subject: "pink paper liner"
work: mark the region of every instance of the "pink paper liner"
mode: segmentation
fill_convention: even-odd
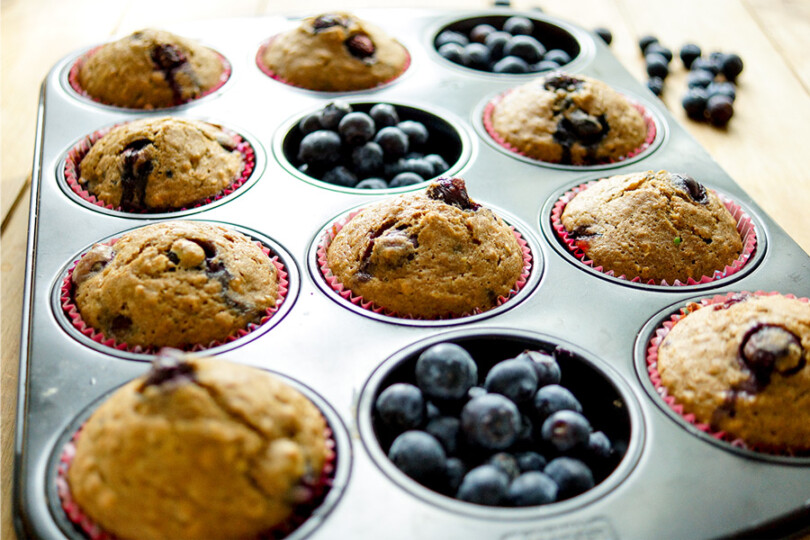
[[[390,79],[379,83],[372,87],[357,90],[337,91],[318,90],[295,84],[278,75],[264,63],[263,58],[264,53],[267,48],[277,36],[272,36],[263,42],[258,49],[255,59],[256,64],[260,71],[272,79],[292,87],[319,92],[335,93],[358,92],[368,90],[389,84],[397,79],[407,71],[411,63],[411,57],[409,51],[402,45],[406,55],[406,59],[401,71]]]
[[[659,346],[677,322],[689,314],[699,309],[712,305],[721,304],[738,296],[772,296],[782,294],[776,291],[769,292],[761,291],[752,292],[742,291],[716,295],[709,298],[702,299],[698,302],[691,302],[680,308],[679,312],[672,315],[657,328],[647,347],[646,364],[647,373],[657,393],[670,409],[690,424],[702,432],[716,439],[727,443],[737,448],[775,455],[793,457],[803,457],[810,454],[810,449],[806,452],[796,453],[790,452],[786,449],[763,444],[749,444],[740,438],[731,435],[724,431],[716,431],[708,424],[699,422],[693,413],[685,413],[683,405],[679,404],[663,385],[657,366]],[[796,299],[805,303],[810,303],[810,298],[798,298],[792,294],[784,294],[786,298]]]
[[[78,308],[73,299],[73,288],[72,275],[77,263],[87,253],[83,253],[71,266],[62,282],[60,289],[60,301],[63,312],[70,320],[73,327],[86,337],[99,344],[119,350],[140,354],[156,354],[163,346],[143,347],[139,345],[131,346],[124,342],[119,342],[112,338],[108,338],[100,331],[94,328],[84,321]],[[255,242],[269,258],[278,271],[278,292],[276,305],[267,309],[265,314],[258,323],[249,323],[247,327],[239,330],[222,341],[213,341],[207,344],[197,344],[183,349],[188,352],[197,352],[231,342],[248,334],[265,324],[279,310],[287,295],[289,283],[287,279],[288,274],[284,265],[279,259],[277,255],[272,254],[271,250],[260,242]],[[117,242],[118,238],[105,242],[106,245],[112,246]]]
[[[219,58],[222,64],[223,69],[219,79],[215,85],[201,93],[198,97],[178,102],[166,107],[150,108],[138,108],[124,107],[110,103],[104,101],[88,94],[81,86],[78,79],[79,72],[84,63],[104,45],[101,45],[88,51],[79,57],[72,65],[68,74],[68,80],[72,89],[80,95],[95,102],[114,107],[131,110],[154,110],[164,109],[177,106],[195,101],[211,94],[220,89],[229,79],[232,72],[232,68],[230,62],[222,55],[218,52],[211,49]]]
[[[461,318],[482,313],[488,311],[477,308],[472,312],[466,313],[456,316],[444,316],[432,318],[427,318],[398,313],[366,300],[361,296],[355,294],[341,283],[337,277],[333,275],[328,266],[327,257],[327,250],[333,240],[338,233],[360,210],[350,213],[344,218],[333,223],[325,232],[320,241],[316,252],[320,271],[329,286],[343,298],[353,304],[378,314],[399,318],[417,320],[444,320]],[[519,244],[523,255],[523,270],[517,281],[507,296],[499,296],[495,307],[501,306],[520,292],[526,284],[532,268],[533,260],[532,254],[527,242],[515,228],[509,226]]]
[[[324,435],[326,440],[327,454],[323,469],[319,478],[315,481],[304,480],[296,489],[296,496],[303,497],[289,518],[274,528],[259,535],[257,540],[274,540],[286,537],[305,522],[316,508],[322,504],[333,484],[335,471],[335,443],[332,430],[327,425]],[[56,486],[62,509],[70,522],[79,527],[84,534],[92,540],[116,540],[116,536],[104,530],[85,514],[73,498],[67,478],[67,472],[75,456],[76,443],[81,433],[82,425],[65,445],[61,451],[56,473]]]
[[[142,214],[155,213],[177,212],[200,207],[221,199],[229,195],[245,184],[252,174],[255,167],[255,152],[251,144],[236,133],[224,128],[220,128],[233,137],[236,143],[236,150],[242,155],[243,167],[239,177],[217,194],[199,201],[193,204],[176,209],[160,209],[152,210],[146,209],[141,211],[125,210],[120,206],[114,206],[103,201],[87,191],[79,181],[81,163],[94,144],[114,129],[125,124],[123,123],[99,130],[87,136],[80,141],[69,151],[65,160],[64,174],[65,180],[72,191],[84,200],[92,204],[106,209],[129,213],[138,213]]]
[[[644,283],[650,285],[673,286],[688,286],[709,283],[728,277],[742,270],[753,254],[757,245],[757,234],[755,226],[752,220],[741,207],[726,197],[715,192],[736,222],[736,228],[742,240],[743,246],[740,256],[721,270],[715,271],[712,276],[703,276],[699,279],[689,278],[684,283],[676,279],[671,285],[665,280],[658,281],[653,279],[643,282],[639,276],[629,278],[625,275],[616,276],[612,270],[605,270],[602,266],[598,266],[587,256],[576,239],[571,238],[561,221],[561,216],[571,199],[596,181],[581,184],[562,195],[555,203],[552,209],[551,216],[552,226],[558,237],[573,255],[581,262],[592,269],[618,279],[629,281],[633,283]]]
[[[588,167],[596,165],[604,165],[624,161],[635,156],[640,154],[648,149],[656,138],[657,132],[657,126],[650,112],[640,104],[625,96],[625,97],[642,115],[646,125],[647,129],[646,137],[641,146],[625,155],[616,159],[602,160],[591,163],[580,165],[555,162],[549,162],[537,159],[519,150],[507,142],[495,129],[492,122],[492,116],[495,106],[512,90],[509,90],[493,98],[485,107],[483,114],[483,123],[486,130],[492,139],[502,147],[512,152],[540,163],[549,163],[569,166],[574,167]]]

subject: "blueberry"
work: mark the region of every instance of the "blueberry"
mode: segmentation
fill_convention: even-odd
[[[711,72],[713,75],[717,75],[720,71],[719,67],[716,62],[710,59],[702,57],[699,57],[693,61],[690,70],[694,71],[697,70],[703,70]]]
[[[709,71],[701,69],[691,70],[687,77],[687,86],[690,88],[705,88],[714,81],[714,75]]]
[[[517,35],[507,42],[502,53],[506,57],[511,56],[515,56],[522,59],[528,63],[534,63],[539,61],[543,58],[546,51],[544,46],[535,38],[529,35]]]
[[[543,60],[553,62],[561,66],[571,62],[571,58],[569,54],[565,51],[560,49],[551,49],[544,55]]]
[[[521,472],[536,471],[542,471],[546,465],[547,462],[544,456],[534,451],[527,451],[516,454],[516,460]]]
[[[613,37],[612,32],[608,29],[604,27],[597,27],[592,31],[596,34],[608,45],[611,45]]]
[[[357,183],[354,187],[357,189],[370,189],[374,190],[379,189],[384,189],[388,188],[388,184],[383,179],[379,178],[371,177],[373,178],[367,178]]]
[[[720,70],[728,81],[734,82],[743,69],[743,60],[736,54],[725,54],[720,63]]]
[[[661,96],[663,92],[664,88],[664,82],[662,78],[658,77],[651,77],[647,82],[647,86],[650,91],[657,96]]]
[[[472,386],[467,393],[468,401],[476,398],[487,394],[486,389],[480,386]]]
[[[379,144],[372,142],[368,142],[353,149],[351,157],[354,170],[362,177],[367,177],[381,170],[383,166],[383,151]]]
[[[456,43],[447,43],[438,48],[438,52],[442,57],[452,62],[457,63],[461,65],[464,54],[464,47]]]
[[[341,120],[338,127],[338,131],[344,142],[352,146],[360,145],[365,143],[373,137],[376,131],[376,127],[374,121],[368,114],[361,112],[353,112],[344,116]]]
[[[657,53],[652,53],[645,56],[646,70],[649,77],[658,77],[662,79],[666,78],[668,76],[669,72],[668,64],[665,57]]]
[[[688,117],[695,120],[704,120],[706,105],[708,98],[708,94],[705,89],[699,87],[689,88],[682,100],[682,105]]]
[[[416,386],[405,383],[395,383],[381,392],[375,403],[375,409],[381,421],[386,425],[398,431],[403,431],[416,428],[422,424],[425,414],[425,402],[421,391]]]
[[[399,121],[399,117],[396,109],[393,105],[384,103],[378,103],[371,108],[369,114],[374,121],[377,129],[390,126],[395,126]]]
[[[597,431],[590,434],[587,447],[588,449],[588,453],[593,457],[599,460],[605,460],[611,457],[613,450],[610,440],[602,431]]]
[[[536,72],[551,71],[559,69],[560,65],[555,62],[544,60],[531,65],[529,68],[529,72]]]
[[[733,100],[725,95],[715,95],[708,98],[706,105],[706,109],[710,122],[717,127],[722,127],[727,125],[734,113],[733,106]]]
[[[321,123],[324,129],[337,130],[340,120],[346,115],[352,112],[352,107],[347,103],[337,101],[327,104],[321,111]]]
[[[442,415],[441,411],[432,401],[426,401],[426,417],[428,421],[429,421]]]
[[[533,32],[534,26],[533,22],[526,17],[514,16],[505,20],[503,26],[503,31],[507,32],[513,35],[529,35]]]
[[[481,465],[468,472],[463,479],[455,497],[464,501],[482,505],[497,506],[506,501],[509,480],[508,476],[494,465]]]
[[[536,412],[539,416],[543,420],[555,412],[562,410],[571,410],[581,413],[582,409],[581,405],[574,395],[567,389],[557,384],[550,384],[539,389],[535,396],[534,403]]]
[[[681,47],[679,55],[683,64],[686,69],[690,69],[695,59],[700,57],[702,53],[700,47],[695,44],[687,43]]]
[[[465,66],[473,69],[488,70],[490,59],[490,51],[483,43],[471,43],[463,48],[461,63]]]
[[[298,159],[306,163],[313,164],[330,164],[335,163],[341,158],[341,142],[340,137],[336,132],[327,130],[319,130],[308,134],[303,138],[299,146]]]
[[[780,326],[769,324],[759,324],[747,331],[739,348],[739,354],[744,364],[753,374],[757,382],[763,386],[769,384],[773,372],[775,371],[785,376],[793,375],[802,369],[806,363],[800,339],[796,334]]]
[[[438,176],[446,172],[450,168],[446,161],[445,161],[443,157],[437,154],[430,154],[423,157],[426,162],[430,163],[433,168],[433,177]]]
[[[485,387],[488,392],[500,394],[505,396],[517,404],[520,404],[533,398],[537,390],[537,375],[531,362],[516,358],[497,363],[488,373],[485,380]]]
[[[321,123],[321,111],[316,111],[318,112],[311,113],[303,117],[299,122],[298,127],[302,134],[304,135],[324,128]]]
[[[487,36],[492,33],[496,31],[496,28],[491,25],[487,24],[478,24],[470,31],[469,36],[471,41],[479,43],[484,44]]]
[[[405,120],[397,124],[398,128],[407,135],[409,142],[409,147],[413,148],[415,146],[423,145],[427,142],[429,135],[427,128],[420,122],[409,120]]]
[[[428,397],[443,400],[455,400],[463,398],[477,381],[477,366],[468,352],[458,345],[451,343],[440,343],[429,348],[420,354],[416,364],[415,373],[417,384]]]
[[[516,459],[512,454],[505,452],[497,452],[490,457],[487,461],[487,463],[498,468],[508,475],[510,480],[514,480],[521,472]]]
[[[485,44],[490,50],[491,59],[496,60],[502,58],[505,45],[512,39],[511,34],[501,31],[497,31],[488,35],[485,40]]]
[[[412,158],[410,159],[403,159],[398,161],[398,173],[407,172],[412,172],[418,174],[423,179],[429,179],[433,177],[433,166],[427,161],[423,159]]]
[[[552,384],[558,384],[561,379],[561,374],[559,365],[553,356],[543,351],[535,351],[525,350],[515,358],[524,359],[531,361],[537,374],[538,380],[538,387],[541,387]]]
[[[650,35],[646,35],[639,38],[638,45],[642,54],[645,55],[647,47],[654,43],[659,43],[658,38]]]
[[[523,59],[513,56],[506,56],[494,64],[493,68],[493,72],[498,73],[520,74],[529,72],[529,66]]]
[[[439,442],[429,434],[421,431],[407,431],[396,438],[389,449],[388,456],[397,468],[416,481],[429,486],[438,484],[439,479],[444,477],[446,462],[446,455]]]
[[[458,441],[460,429],[460,419],[448,416],[440,416],[429,421],[425,427],[425,431],[435,437],[441,443],[447,454],[452,455],[456,453],[458,446]]]
[[[424,180],[421,176],[415,173],[411,172],[403,172],[394,176],[389,183],[389,187],[394,188],[402,187],[406,186],[413,185],[423,182]]]
[[[516,506],[531,506],[547,504],[555,501],[557,497],[558,487],[555,481],[550,477],[542,472],[534,471],[523,473],[510,484],[508,491],[508,500],[511,505]]]
[[[381,128],[374,137],[374,142],[378,143],[382,148],[386,159],[393,160],[405,155],[409,149],[409,143],[407,135],[400,129],[393,126]]]
[[[448,493],[454,495],[457,491],[463,479],[467,472],[467,469],[463,461],[460,458],[452,457],[447,459],[445,470],[446,483],[448,488]]]
[[[566,499],[584,492],[590,489],[595,485],[593,475],[590,469],[581,461],[573,458],[565,457],[558,457],[549,462],[544,471],[558,486],[558,500]]]
[[[340,165],[325,172],[321,179],[325,182],[346,187],[353,187],[358,183],[358,179],[356,175],[346,167],[342,165]]]
[[[673,58],[673,54],[671,50],[663,46],[658,43],[654,43],[649,46],[645,51],[645,57],[650,54],[659,54],[666,59],[667,64],[669,64]]]
[[[463,408],[461,414],[461,423],[462,431],[470,442],[482,448],[498,450],[506,449],[514,443],[520,431],[520,414],[515,404],[506,397],[496,394],[487,394],[469,401]]]
[[[444,30],[435,38],[435,47],[440,48],[446,44],[451,43],[459,45],[463,47],[469,43],[469,39],[461,33],[450,30]]]
[[[587,443],[590,435],[591,429],[589,422],[583,415],[577,412],[569,410],[560,410],[550,415],[545,421],[542,426],[541,432],[543,440],[548,441],[557,451],[564,452],[576,447]]]
[[[733,102],[736,98],[736,93],[735,84],[728,82],[714,82],[705,87],[709,97],[716,95],[724,95],[730,98]]]

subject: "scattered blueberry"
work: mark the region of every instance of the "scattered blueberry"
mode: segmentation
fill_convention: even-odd
[[[348,103],[338,102],[331,102],[324,107],[321,111],[321,123],[324,129],[331,130],[336,130],[341,119],[352,111],[352,107]]]
[[[355,187],[358,182],[357,176],[345,166],[340,165],[325,172],[322,178],[323,181],[332,184],[347,187]]]
[[[409,120],[398,122],[397,127],[408,136],[409,147],[424,145],[427,141],[429,136],[427,128],[420,122]]]
[[[319,130],[308,134],[303,138],[300,144],[298,156],[299,160],[307,163],[316,164],[332,164],[337,162],[340,158],[341,142],[340,137],[336,132],[327,130]]]
[[[389,187],[395,188],[418,184],[424,181],[424,178],[417,174],[412,172],[402,172],[393,177],[389,183]]]
[[[700,70],[710,71],[713,75],[717,75],[720,71],[719,67],[716,62],[710,59],[702,57],[697,57],[693,62],[690,68],[691,71]]]
[[[508,489],[508,499],[511,504],[515,506],[530,506],[548,504],[554,502],[557,498],[558,487],[555,481],[548,475],[538,471],[531,471],[522,474],[512,481]]]
[[[394,126],[399,123],[399,116],[394,106],[386,103],[378,103],[371,108],[369,114],[374,121],[377,128],[380,129],[384,127]]]
[[[439,479],[444,477],[446,462],[446,455],[440,443],[433,436],[421,431],[405,431],[394,440],[388,453],[388,457],[401,471],[418,482],[429,486],[437,484]]]
[[[425,402],[421,391],[416,386],[405,383],[396,383],[383,390],[375,402],[375,409],[379,417],[386,425],[399,431],[403,431],[416,428],[422,424],[425,414]]]
[[[458,345],[451,343],[440,343],[425,350],[418,358],[415,369],[417,384],[428,397],[440,399],[459,399],[465,396],[470,389],[477,381],[477,365],[468,352]]]
[[[543,58],[544,61],[549,61],[558,64],[558,66],[562,66],[572,61],[568,53],[560,49],[553,49],[546,52]]]
[[[516,454],[516,459],[521,472],[536,471],[541,471],[546,467],[547,462],[544,456],[534,451],[527,451]]]
[[[654,43],[658,43],[658,38],[650,35],[646,35],[639,38],[638,45],[642,54],[645,55],[647,47]]]
[[[581,405],[574,395],[567,389],[557,384],[552,384],[543,387],[538,390],[534,399],[535,410],[540,418],[544,419],[556,412],[562,410],[570,410],[581,413],[582,409]]]
[[[657,96],[661,96],[663,92],[664,88],[664,82],[662,78],[658,77],[651,77],[647,82],[647,86],[650,91]]]
[[[683,64],[686,69],[690,69],[695,59],[701,56],[702,52],[699,46],[691,43],[687,43],[681,47],[679,55]]]
[[[728,82],[714,82],[709,84],[706,88],[709,97],[716,95],[724,95],[730,98],[733,102],[736,98],[736,93],[735,84]]]
[[[481,465],[468,472],[463,479],[456,495],[458,499],[476,504],[494,506],[500,505],[506,500],[509,483],[509,478],[503,471],[492,465]]]
[[[523,59],[513,56],[507,56],[496,62],[493,68],[493,72],[498,73],[520,74],[527,73],[529,69],[529,65]]]
[[[692,88],[696,87],[705,88],[714,81],[714,75],[709,71],[701,69],[694,69],[687,75],[687,87]]]
[[[516,35],[506,43],[503,51],[504,57],[515,56],[520,58],[529,64],[540,61],[543,57],[546,51],[542,44],[536,39],[529,35]]]
[[[543,439],[551,444],[557,451],[564,452],[587,443],[589,439],[591,428],[589,423],[583,415],[577,412],[569,410],[561,410],[554,413],[547,418],[543,424],[541,431]]]
[[[665,57],[657,53],[652,53],[645,56],[646,70],[649,77],[658,77],[662,79],[666,78],[669,73],[668,63]]]
[[[549,462],[544,471],[558,486],[558,500],[566,499],[572,497],[590,489],[594,486],[594,479],[591,471],[586,464],[579,460],[568,457],[558,457]]]
[[[354,187],[358,189],[372,189],[370,190],[384,189],[388,188],[388,184],[384,180],[380,178],[373,177],[371,178],[367,178],[357,183]]]
[[[440,48],[444,45],[450,43],[456,44],[462,47],[466,46],[469,42],[469,39],[461,33],[450,30],[444,30],[436,37],[435,44],[436,48]]]
[[[505,396],[517,404],[520,404],[533,398],[537,390],[537,375],[532,363],[523,359],[516,358],[497,363],[488,373],[485,380],[485,387],[488,392],[500,394]]]
[[[461,423],[462,431],[471,443],[482,448],[500,450],[508,448],[517,438],[520,431],[520,414],[515,404],[506,397],[495,394],[487,394],[469,401],[463,408],[461,414]]]
[[[703,120],[705,116],[706,105],[708,98],[708,94],[704,88],[698,87],[693,87],[688,90],[682,100],[682,105],[688,117],[695,120]]]
[[[395,159],[403,156],[408,152],[409,146],[408,136],[400,129],[392,126],[393,127],[385,127],[378,131],[374,138],[374,142],[378,143],[383,149],[386,159]]]
[[[730,97],[720,94],[709,97],[706,104],[706,111],[710,122],[717,127],[722,127],[727,125],[734,113],[733,105],[733,101]]]
[[[531,20],[527,18],[518,16],[507,18],[503,25],[503,31],[507,32],[513,35],[529,35],[533,33],[534,26]]]
[[[458,418],[447,416],[440,416],[429,421],[425,427],[425,431],[435,437],[442,445],[448,455],[454,455],[458,447],[458,441],[460,430],[460,422]]]
[[[364,144],[372,138],[377,130],[374,121],[368,114],[361,112],[353,112],[344,116],[339,123],[338,127],[338,131],[343,141],[352,146]]]
[[[724,56],[720,64],[720,70],[729,82],[734,82],[743,69],[743,60],[736,54],[731,53]]]
[[[607,45],[611,45],[613,38],[612,32],[608,29],[604,27],[598,27],[593,30],[595,34],[597,34]]]
[[[673,58],[673,54],[671,50],[663,46],[659,43],[652,43],[645,51],[645,56],[652,54],[658,54],[665,58],[668,65]]]

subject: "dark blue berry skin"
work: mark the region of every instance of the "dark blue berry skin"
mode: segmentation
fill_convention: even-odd
[[[511,34],[501,31],[496,31],[487,36],[485,40],[485,44],[490,50],[491,60],[497,60],[503,57],[503,51],[505,46],[512,38]]]
[[[589,455],[598,460],[607,460],[612,456],[613,452],[612,444],[607,436],[601,431],[597,431],[590,434],[587,446]]]
[[[590,489],[595,485],[593,475],[591,471],[586,464],[579,460],[567,457],[558,457],[549,462],[543,472],[551,477],[558,486],[558,495],[557,500],[563,500],[577,495]]]
[[[424,181],[422,177],[415,173],[411,172],[402,172],[393,177],[389,183],[389,187],[395,188],[418,184]]]
[[[715,126],[722,127],[727,125],[734,113],[733,106],[733,100],[725,95],[715,95],[708,98],[706,105],[706,111],[710,122]]]
[[[650,91],[655,95],[660,97],[663,92],[664,88],[664,81],[659,77],[651,77],[647,82],[647,86]]]
[[[498,452],[489,457],[486,463],[495,466],[508,475],[510,481],[515,479],[521,472],[516,459],[515,456],[507,452]]]
[[[460,64],[462,63],[464,54],[464,47],[456,43],[447,43],[438,48],[438,53],[444,58],[452,62]]]
[[[433,168],[433,177],[438,176],[442,174],[447,171],[450,167],[441,155],[435,154],[430,154],[425,156],[424,155],[424,160],[429,163],[430,163]]]
[[[695,88],[690,88],[682,99],[682,105],[688,117],[695,120],[703,120],[705,116],[706,105],[708,98],[708,94],[705,89],[697,87]]]
[[[717,75],[720,71],[719,67],[713,60],[703,57],[699,57],[693,61],[690,69],[693,71],[698,70],[703,70],[711,72],[713,75]]]
[[[469,37],[471,41],[479,43],[484,44],[487,36],[492,33],[496,31],[496,28],[491,25],[487,24],[479,24],[472,29],[469,34]]]
[[[550,61],[546,60],[543,60],[532,65],[528,68],[530,72],[536,72],[551,71],[559,69],[561,66],[555,62]]]
[[[523,17],[515,16],[507,19],[503,25],[503,31],[507,32],[513,35],[530,35],[535,27],[533,23],[530,19]]]
[[[440,416],[429,421],[425,427],[425,431],[435,437],[442,445],[445,451],[448,455],[452,455],[456,454],[458,447],[458,442],[460,430],[460,419],[448,416]]]
[[[690,69],[694,61],[701,56],[702,52],[698,45],[689,43],[682,46],[680,50],[679,55],[683,64],[686,69]]]
[[[554,62],[560,66],[562,66],[572,61],[569,54],[563,50],[559,49],[552,49],[545,54],[543,58],[544,61],[549,61]]]
[[[497,73],[520,74],[527,73],[529,70],[529,66],[523,59],[513,56],[506,56],[494,64],[493,68],[493,72]]]
[[[388,184],[384,180],[380,178],[375,178],[373,177],[364,179],[359,182],[354,187],[357,189],[372,189],[370,190],[384,189],[388,188]]]
[[[426,417],[428,421],[432,420],[432,419],[440,417],[442,415],[441,411],[438,406],[431,402],[427,400],[426,407]]]
[[[468,472],[463,479],[455,498],[468,502],[481,505],[496,506],[503,504],[506,500],[509,481],[508,476],[494,465],[481,465]]]
[[[302,134],[304,135],[324,128],[321,123],[321,111],[319,111],[312,113],[303,117],[299,122],[298,127]]]
[[[396,127],[386,127],[379,130],[373,140],[382,147],[386,160],[394,160],[405,155],[409,149],[409,143],[407,135],[400,129]]]
[[[494,366],[488,373],[485,380],[485,387],[488,392],[504,395],[515,403],[520,404],[532,399],[537,390],[537,375],[532,364],[525,360],[516,358],[500,362]]]
[[[533,444],[534,440],[535,428],[532,420],[527,414],[521,414],[521,429],[515,444],[527,443],[525,444],[529,445]]]
[[[360,146],[355,147],[352,152],[352,163],[357,174],[363,177],[368,177],[380,171],[383,166],[384,154],[380,145],[374,142],[368,142]]]
[[[531,36],[527,35],[517,35],[507,42],[504,48],[503,53],[504,57],[515,56],[522,59],[528,64],[537,62],[544,58],[545,48],[538,40]]]
[[[428,486],[435,486],[445,478],[446,456],[441,444],[433,437],[422,431],[407,431],[396,438],[389,449],[388,456],[397,468],[421,484]]]
[[[326,105],[321,111],[321,123],[324,129],[333,130],[337,130],[340,121],[344,116],[352,111],[352,107],[348,103],[338,102],[333,102]]]
[[[477,366],[468,352],[458,345],[451,343],[440,343],[429,348],[422,352],[417,361],[415,371],[417,384],[428,397],[443,400],[457,400],[463,398],[478,379]]]
[[[705,88],[714,81],[714,75],[710,72],[702,69],[698,70],[693,69],[687,77],[687,86],[690,88]]]
[[[405,120],[397,124],[397,127],[407,135],[410,147],[423,145],[427,142],[429,135],[427,128],[420,122],[409,120]]]
[[[478,447],[493,450],[505,450],[515,442],[521,429],[519,412],[516,405],[506,397],[496,394],[487,394],[469,401],[463,408],[461,414],[461,423],[462,431],[470,443]]]
[[[480,386],[474,386],[469,389],[467,395],[468,401],[476,398],[487,394],[486,389]]]
[[[561,373],[559,365],[553,356],[543,351],[534,351],[526,350],[519,354],[516,358],[523,359],[531,361],[535,369],[538,379],[538,388],[552,384],[558,384],[561,379]]]
[[[555,481],[550,477],[542,472],[532,471],[523,474],[513,480],[508,489],[508,501],[511,505],[519,507],[540,505],[547,504],[554,502],[557,497],[558,487]]]
[[[463,50],[461,63],[465,66],[470,68],[482,70],[487,70],[490,60],[490,50],[483,43],[469,43]]]
[[[663,46],[659,43],[655,43],[650,45],[645,51],[645,56],[652,54],[659,54],[665,58],[668,65],[673,58],[673,54],[671,50]]]
[[[720,63],[720,70],[729,82],[734,82],[742,71],[744,66],[741,58],[736,54],[725,54]]]
[[[395,126],[399,121],[399,117],[396,108],[392,105],[384,103],[380,103],[375,105],[370,109],[369,114],[374,121],[377,129],[390,126]]]
[[[609,29],[602,27],[598,27],[592,31],[599,36],[608,46],[611,45],[613,37],[612,33]]]
[[[528,451],[516,454],[516,460],[521,472],[536,471],[541,471],[546,467],[547,462],[544,456],[534,451]]]
[[[345,166],[340,165],[325,172],[321,179],[325,182],[346,187],[355,187],[358,182],[357,176]]]
[[[434,175],[433,170],[433,166],[428,162],[423,159],[412,158],[410,159],[403,159],[398,162],[397,166],[399,173],[404,172],[412,172],[418,174],[423,179],[431,179]]]
[[[581,413],[582,409],[581,405],[574,395],[568,389],[556,384],[541,387],[536,394],[534,401],[535,409],[539,417],[543,420],[559,410],[572,410]]]
[[[638,42],[639,47],[642,55],[645,55],[647,47],[654,43],[658,43],[658,38],[650,35],[646,35],[641,37]]]
[[[653,53],[645,56],[646,69],[647,73],[650,77],[658,77],[662,79],[666,78],[669,73],[668,63],[665,57],[657,53]]]
[[[560,452],[565,452],[579,446],[586,445],[589,439],[591,431],[591,427],[587,419],[581,414],[577,412],[569,410],[562,410],[554,413],[547,418],[542,426],[541,432],[543,440],[549,442],[554,448]]]
[[[308,134],[302,139],[299,148],[298,159],[309,164],[327,165],[335,163],[341,158],[341,142],[340,137],[336,132],[328,130],[319,130]]]
[[[422,392],[416,386],[405,383],[395,383],[381,392],[375,403],[375,410],[380,420],[387,426],[396,431],[403,431],[416,428],[423,424],[425,413],[425,404]]]
[[[450,30],[445,30],[438,35],[435,40],[435,46],[439,48],[448,43],[452,43],[457,44],[461,46],[465,46],[469,43],[469,39],[461,33]]]
[[[467,472],[467,468],[462,460],[456,457],[447,458],[445,469],[445,473],[447,489],[447,493],[451,496],[455,495],[463,479]]]
[[[361,112],[353,112],[344,116],[341,120],[338,127],[338,131],[344,142],[352,146],[360,145],[369,141],[374,135],[376,131],[376,127],[374,121],[368,114]]]
[[[730,98],[733,102],[736,98],[736,93],[735,84],[728,82],[714,82],[709,85],[705,88],[710,98],[715,95],[724,95]]]

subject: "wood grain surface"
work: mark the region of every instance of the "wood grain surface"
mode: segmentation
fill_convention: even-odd
[[[810,173],[804,160],[810,136],[810,4],[807,0],[685,0],[662,1],[640,0],[542,0],[512,2],[515,9],[543,8],[549,14],[565,18],[588,29],[604,25],[614,33],[613,52],[636,78],[645,79],[644,65],[636,44],[639,35],[653,34],[674,51],[690,40],[708,51],[737,52],[745,61],[745,70],[740,79],[734,117],[726,130],[687,120],[679,103],[685,89],[686,72],[675,59],[672,73],[667,80],[663,101],[672,113],[751,197],[791,235],[806,252],[810,252]],[[2,113],[2,160],[0,171],[2,318],[2,539],[14,539],[11,509],[11,485],[13,466],[13,444],[23,280],[25,265],[29,188],[39,87],[51,67],[61,58],[76,49],[108,40],[146,26],[163,27],[177,22],[203,19],[291,13],[290,3],[277,0],[122,0],[113,2],[97,0],[1,0],[2,82],[0,89],[0,109]],[[349,10],[362,7],[398,7],[473,10],[490,7],[492,3],[480,0],[412,0],[406,3],[386,3],[352,0],[337,2],[302,0],[295,3],[295,14],[309,14],[332,9]]]

